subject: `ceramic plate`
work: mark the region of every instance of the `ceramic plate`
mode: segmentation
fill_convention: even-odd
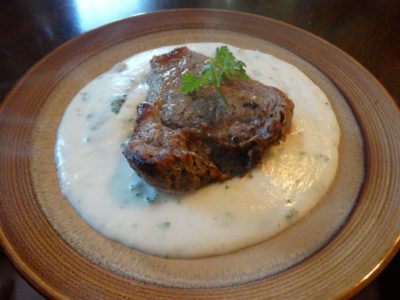
[[[0,170],[0,238],[2,246],[21,273],[46,296],[61,298],[167,298],[171,299],[260,298],[327,298],[348,297],[356,293],[382,270],[399,248],[400,213],[400,114],[395,102],[375,78],[359,64],[339,49],[319,38],[287,24],[259,16],[228,11],[187,9],[165,11],[137,16],[107,25],[78,37],[58,48],[35,65],[12,90],[2,104],[0,112]],[[291,63],[303,71],[328,95],[341,127],[340,156],[337,176],[328,193],[308,215],[284,231],[262,243],[225,255],[195,259],[171,259],[156,257],[123,246],[102,236],[83,221],[60,192],[54,161],[54,146],[57,129],[64,111],[75,94],[90,81],[120,61],[139,52],[166,45],[183,44],[191,42],[222,42],[248,49],[255,49],[272,54]]]

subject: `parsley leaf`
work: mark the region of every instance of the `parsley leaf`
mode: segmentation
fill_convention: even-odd
[[[210,59],[209,63],[203,66],[202,75],[199,77],[189,72],[183,74],[181,78],[182,82],[181,91],[185,94],[194,93],[198,91],[201,86],[209,85],[214,86],[227,106],[228,102],[222,90],[223,81],[227,81],[235,79],[240,79],[247,80],[248,77],[244,68],[246,66],[245,63],[235,58],[234,56],[227,46],[221,46],[216,49],[215,57]]]
[[[182,83],[181,90],[184,94],[193,93],[199,89],[202,85],[204,85],[208,84],[208,80],[206,78],[202,77],[198,77],[193,74],[189,72],[187,72],[181,77]]]

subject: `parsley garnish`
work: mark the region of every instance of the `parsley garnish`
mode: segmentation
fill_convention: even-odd
[[[241,79],[246,80],[248,77],[244,68],[246,66],[245,63],[235,58],[233,54],[229,50],[227,46],[221,46],[216,49],[215,57],[210,59],[209,63],[203,66],[202,75],[199,77],[189,72],[185,73],[181,78],[182,82],[181,90],[184,94],[195,93],[201,86],[208,85],[214,86],[227,106],[228,102],[223,92],[221,87],[224,81],[236,79]]]

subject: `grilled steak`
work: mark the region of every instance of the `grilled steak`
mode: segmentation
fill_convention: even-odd
[[[290,127],[294,105],[290,99],[278,89],[264,85],[254,80],[234,80],[224,83],[222,89],[230,105],[226,106],[213,86],[204,86],[194,95],[183,95],[180,90],[181,83],[180,76],[187,71],[200,75],[203,65],[208,58],[183,46],[163,55],[153,57],[151,61],[151,71],[148,78],[149,92],[147,99],[137,107],[138,116],[133,133],[123,153],[127,159],[131,167],[149,183],[165,189],[182,190],[194,190],[212,182],[223,181],[238,175],[242,175],[259,162],[268,145],[275,144],[286,134]]]

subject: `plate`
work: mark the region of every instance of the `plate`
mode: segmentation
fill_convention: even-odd
[[[400,115],[395,103],[378,81],[359,64],[339,49],[319,38],[287,24],[263,17],[228,11],[201,9],[186,9],[159,12],[137,16],[107,25],[78,37],[63,45],[44,58],[26,73],[5,99],[0,110],[0,145],[0,167],[2,174],[0,181],[0,236],[1,244],[19,271],[42,293],[53,298],[171,298],[176,299],[199,298],[328,298],[349,297],[357,292],[377,275],[391,259],[399,248],[400,183]],[[57,179],[54,160],[54,145],[56,131],[64,110],[75,93],[93,78],[107,70],[117,62],[138,52],[161,46],[198,41],[217,41],[270,53],[297,66],[319,85],[328,96],[337,115],[342,132],[338,174],[328,193],[307,216],[286,230],[263,243],[226,255],[191,260],[159,258],[123,246],[105,238],[92,229],[81,219],[61,194]]]

